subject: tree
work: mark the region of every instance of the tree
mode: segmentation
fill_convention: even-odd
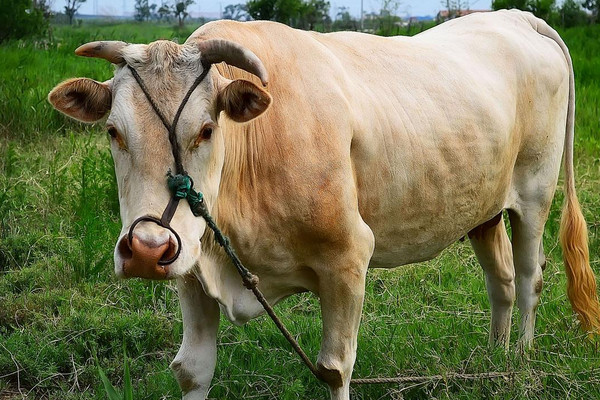
[[[560,22],[563,27],[571,27],[584,24],[587,22],[588,18],[587,14],[582,8],[580,3],[574,0],[565,0],[559,9]]]
[[[442,1],[442,5],[445,5],[448,12],[447,19],[452,19],[461,16],[461,11],[467,9],[468,9],[468,2],[460,0],[446,0]]]
[[[184,21],[189,15],[187,11],[188,6],[194,3],[194,1],[192,0],[185,0],[177,2],[176,1],[173,11],[174,16],[178,19],[178,22],[179,28],[183,28],[184,24]]]
[[[69,20],[69,24],[72,24],[74,15],[75,15],[82,4],[86,2],[86,0],[66,0],[66,4],[64,7],[65,13],[67,16]]]
[[[135,20],[140,21],[146,21],[150,19],[155,10],[157,6],[156,4],[149,5],[149,0],[135,0],[135,12],[134,16]]]
[[[340,30],[352,30],[356,31],[358,28],[358,21],[351,16],[348,7],[338,7],[338,11],[336,15],[335,20],[333,23],[333,30],[339,31]]]
[[[3,11],[0,15],[0,42],[10,39],[18,39],[29,36],[42,34],[47,29],[48,23],[44,16],[44,12],[45,8],[38,8],[39,2],[34,3],[30,0],[0,0],[0,7]],[[44,1],[40,3],[46,4]]]
[[[271,20],[281,22],[293,27],[305,29],[315,29],[316,24],[322,24],[323,27],[330,24],[329,9],[331,4],[326,0],[249,0],[246,5],[248,14],[255,20]]]
[[[330,24],[331,21],[329,15],[330,3],[325,0],[310,0],[307,2],[303,3],[300,12],[300,16],[301,26],[303,29],[314,30],[316,25],[320,23],[324,27]]]
[[[157,12],[158,18],[161,22],[164,18],[164,20],[169,21],[170,17],[173,13],[173,11],[170,5],[163,2]]]
[[[492,10],[507,9],[512,9],[514,8],[522,10],[528,10],[528,4],[531,0],[492,0]]]
[[[223,19],[238,20],[248,20],[248,15],[247,8],[246,4],[241,4],[234,4],[236,5],[231,4],[226,6],[223,13],[222,17]]]
[[[52,10],[51,10],[53,2],[52,0],[33,0],[32,3],[33,8],[38,11],[41,12],[45,20],[49,22],[50,18],[52,15]]]
[[[529,5],[529,9],[533,14],[542,19],[549,20],[556,7],[556,0],[531,0]]]
[[[389,36],[394,34],[394,28],[396,23],[401,21],[401,18],[396,15],[401,4],[399,0],[382,0],[382,4],[381,9],[379,15],[379,23],[378,34],[385,36]]]
[[[276,4],[277,0],[249,0],[246,4],[247,9],[248,13],[253,19],[258,20],[274,20]]]
[[[583,7],[588,10],[591,11],[593,21],[596,22],[598,21],[598,16],[600,9],[600,0],[585,0],[583,3]]]
[[[492,7],[494,10],[503,9],[510,9],[515,8],[531,12],[538,17],[548,20],[554,12],[556,7],[556,0],[492,0]]]
[[[281,22],[294,27],[298,25],[303,4],[302,0],[249,0],[247,3],[248,13],[254,20],[271,20]]]
[[[303,7],[302,0],[277,0],[276,5],[274,19],[278,21],[294,27],[298,26],[299,19],[302,7]]]

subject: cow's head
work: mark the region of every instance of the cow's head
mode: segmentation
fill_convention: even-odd
[[[61,83],[50,92],[49,100],[56,109],[70,117],[85,122],[96,122],[106,117],[106,127],[111,138],[111,149],[115,166],[119,195],[122,230],[116,244],[114,256],[116,274],[121,277],[139,277],[153,279],[168,279],[184,274],[194,266],[201,253],[200,239],[206,227],[204,219],[193,216],[186,201],[181,201],[170,225],[181,236],[182,246],[180,255],[173,263],[162,267],[159,263],[172,257],[177,249],[177,242],[170,231],[152,222],[142,222],[135,228],[131,241],[126,237],[130,226],[138,217],[151,215],[159,219],[170,198],[166,182],[167,171],[174,170],[174,158],[166,129],[133,76],[128,64],[138,72],[149,93],[162,113],[170,123],[189,88],[207,65],[223,62],[255,74],[265,86],[268,78],[264,66],[255,54],[237,44],[222,40],[208,40],[179,45],[169,41],[159,41],[146,45],[117,42],[93,42],[76,49],[76,55],[103,58],[116,65],[113,79],[102,83],[86,78],[74,78]],[[235,122],[246,122],[262,114],[272,101],[270,95],[250,81],[225,79],[213,68],[192,94],[182,113],[176,129],[176,135],[183,166],[194,182],[194,189],[203,192],[209,211],[215,203],[224,159],[224,142],[218,122],[222,111]]]

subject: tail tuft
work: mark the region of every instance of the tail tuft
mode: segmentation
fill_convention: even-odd
[[[564,262],[567,278],[567,294],[573,309],[578,316],[582,327],[588,332],[600,334],[600,305],[597,294],[597,288],[595,276],[589,262],[589,255],[587,226],[574,190],[567,190],[567,199],[562,213],[560,231],[560,241],[563,253]]]

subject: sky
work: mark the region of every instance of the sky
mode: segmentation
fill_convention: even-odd
[[[133,15],[135,0],[86,0],[79,10],[79,14],[120,15]],[[400,4],[398,15],[403,16],[421,16],[430,15],[435,16],[439,10],[444,8],[441,0],[400,0]],[[195,0],[195,3],[188,8],[194,17],[202,15],[207,17],[218,18],[220,14],[220,9],[230,4],[242,3],[246,0]],[[338,7],[349,7],[351,14],[357,17],[360,16],[361,0],[330,0],[332,15]],[[368,13],[377,11],[381,8],[382,0],[362,0],[364,12]],[[491,9],[491,0],[469,0],[468,2],[471,9]],[[57,11],[63,10],[65,4],[65,0],[50,0],[53,5],[52,8]],[[160,5],[162,0],[149,0],[149,4],[156,3]]]

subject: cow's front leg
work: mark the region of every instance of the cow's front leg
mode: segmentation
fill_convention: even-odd
[[[323,325],[323,337],[317,363],[318,370],[326,380],[329,386],[332,400],[349,400],[349,385],[356,356],[358,327],[360,322],[364,296],[366,268],[360,270],[356,269],[339,271],[339,275],[334,273],[327,279],[321,279],[321,289],[320,297]]]
[[[373,249],[373,237],[369,229],[360,249],[346,252],[345,256],[338,254],[327,270],[319,275],[319,289],[323,326],[323,337],[317,363],[317,367],[328,383],[332,400],[349,400],[349,390],[353,367],[356,358],[357,342],[357,337],[361,316],[364,297],[366,272]]]
[[[203,400],[207,397],[216,364],[216,339],[219,322],[219,308],[217,302],[206,295],[200,283],[196,278],[189,276],[177,279],[177,284],[182,312],[184,332],[182,345],[171,365],[183,394],[184,400]]]

